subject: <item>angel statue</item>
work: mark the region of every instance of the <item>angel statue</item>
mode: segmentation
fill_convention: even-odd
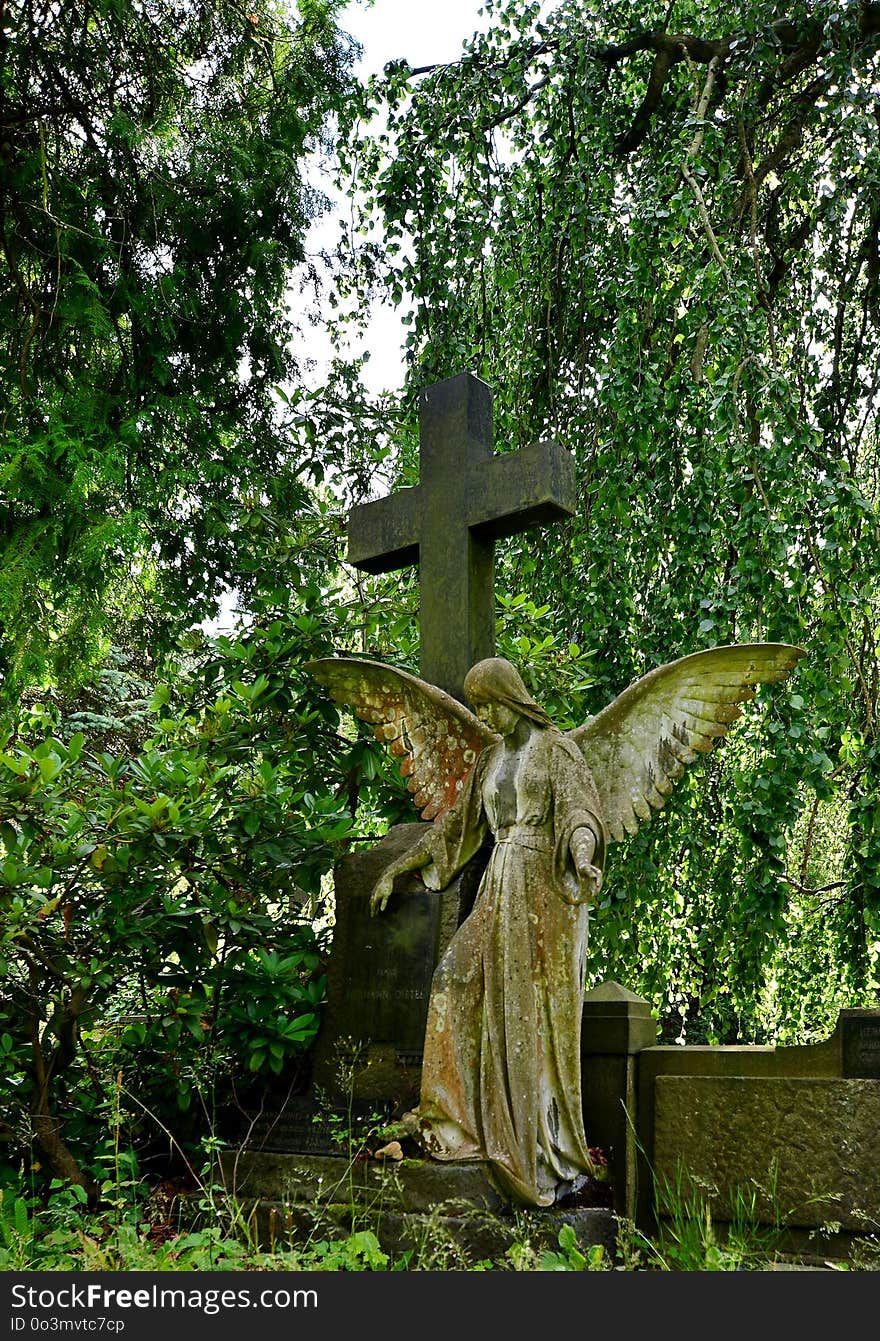
[[[428,889],[443,890],[492,834],[494,845],[472,910],[456,931],[434,973],[428,1015],[419,1106],[405,1120],[426,1154],[439,1160],[485,1160],[503,1193],[525,1205],[546,1206],[582,1185],[594,1170],[583,1126],[580,1063],[580,1029],[590,905],[601,889],[607,847],[660,810],[685,765],[712,749],[762,683],[784,679],[804,653],[800,647],[769,643],[717,647],[681,658],[645,674],[582,726],[563,734],[530,695],[514,665],[499,657],[481,661],[467,673],[463,688],[474,712],[435,686],[386,664],[341,656],[309,663],[309,668],[335,699],[375,726],[375,734],[398,757],[423,818],[433,821],[413,847],[387,868],[371,894],[372,913],[383,912],[398,874],[418,871]]]

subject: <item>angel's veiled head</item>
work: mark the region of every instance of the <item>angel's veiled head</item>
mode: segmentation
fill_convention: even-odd
[[[514,723],[524,716],[543,728],[554,725],[546,712],[529,694],[518,671],[510,662],[503,658],[488,658],[478,663],[468,671],[464,681],[464,694],[475,708],[485,705],[498,705],[508,713],[516,714]],[[506,735],[501,721],[489,725]]]

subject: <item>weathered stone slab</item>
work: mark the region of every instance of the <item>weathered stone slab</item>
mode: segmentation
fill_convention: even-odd
[[[236,1195],[302,1203],[335,1202],[384,1190],[397,1210],[403,1212],[428,1212],[441,1206],[461,1208],[464,1204],[482,1211],[504,1211],[508,1206],[492,1182],[486,1165],[478,1161],[463,1163],[442,1163],[419,1159],[406,1159],[398,1163],[366,1159],[349,1160],[342,1157],[252,1152],[221,1157],[228,1186],[234,1177]]]
[[[510,1219],[473,1212],[458,1215],[385,1213],[378,1221],[377,1232],[382,1248],[394,1257],[406,1252],[424,1252],[425,1248],[448,1269],[467,1266],[479,1261],[502,1260],[513,1243],[527,1240],[531,1251],[559,1250],[558,1235],[564,1224],[573,1228],[579,1249],[585,1253],[592,1246],[602,1244],[609,1258],[613,1260],[617,1239],[618,1224],[614,1213],[603,1208],[584,1208],[579,1210],[534,1211],[518,1224]]]
[[[438,1270],[468,1269],[478,1262],[490,1261],[512,1266],[505,1258],[510,1246],[527,1240],[529,1249],[536,1254],[546,1250],[559,1251],[558,1236],[563,1224],[572,1226],[580,1252],[586,1253],[593,1245],[602,1245],[610,1262],[614,1259],[618,1233],[618,1220],[612,1211],[602,1208],[585,1208],[580,1210],[533,1212],[526,1223],[474,1211],[456,1215],[433,1211],[429,1213],[402,1213],[386,1209],[374,1213],[369,1221],[383,1251],[389,1254],[392,1264],[407,1257],[409,1267]],[[258,1243],[267,1250],[292,1249],[324,1236],[344,1239],[351,1230],[351,1206],[330,1203],[314,1208],[288,1203],[263,1200],[248,1204],[246,1200],[241,1207]]]
[[[336,919],[328,977],[328,1000],[315,1052],[312,1089],[330,1101],[353,1098],[403,1110],[417,1103],[426,1020],[434,968],[461,921],[472,907],[487,856],[477,855],[444,892],[429,891],[412,875],[399,876],[384,914],[374,917],[370,911],[370,895],[383,870],[422,837],[424,823],[397,825],[372,848],[345,856],[335,869]]]
[[[653,1165],[657,1178],[675,1186],[680,1167],[706,1188],[714,1219],[730,1219],[731,1197],[737,1187],[756,1194],[758,1211],[764,1223],[773,1223],[777,1213],[786,1226],[812,1228],[837,1221],[844,1230],[865,1232],[867,1224],[880,1222],[880,1081],[868,1079],[842,1079],[699,1076],[659,1076],[656,1081]]]

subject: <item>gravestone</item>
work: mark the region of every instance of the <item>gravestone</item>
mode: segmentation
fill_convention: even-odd
[[[449,887],[440,893],[429,891],[413,876],[399,877],[383,917],[372,917],[369,904],[372,890],[383,869],[421,835],[423,824],[397,825],[372,849],[343,857],[335,871],[337,918],[328,977],[328,999],[314,1056],[313,1087],[333,1102],[347,1099],[405,1109],[417,1104],[425,1027],[434,968],[458,926],[471,910],[488,853],[479,854]]]
[[[577,506],[573,457],[557,443],[541,442],[501,456],[493,453],[492,398],[489,386],[470,374],[462,374],[425,389],[420,398],[420,484],[352,509],[348,524],[348,561],[371,574],[419,564],[421,676],[462,700],[464,676],[474,663],[495,653],[494,544],[497,539],[570,516]],[[433,971],[449,940],[471,907],[489,851],[479,854],[443,894],[427,892],[415,877],[403,877],[381,919],[369,914],[369,896],[383,869],[420,836],[424,824],[399,825],[371,850],[345,856],[335,869],[336,915],[326,1010],[315,1052],[312,1087],[340,1103],[346,1095],[400,1112],[418,1102],[423,1038]]]

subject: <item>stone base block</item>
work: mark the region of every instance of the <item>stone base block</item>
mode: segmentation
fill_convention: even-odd
[[[397,1163],[357,1158],[350,1162],[345,1157],[250,1152],[239,1155],[224,1154],[222,1164],[227,1191],[237,1197],[311,1204],[326,1202],[361,1202],[381,1198],[402,1212],[429,1212],[437,1206],[462,1203],[481,1211],[504,1212],[508,1205],[495,1188],[483,1163],[442,1163],[409,1158]]]
[[[500,1261],[515,1242],[534,1250],[558,1249],[558,1235],[564,1224],[572,1226],[582,1252],[599,1243],[613,1256],[617,1237],[617,1218],[611,1210],[603,1207],[531,1209],[514,1209],[497,1192],[483,1163],[444,1164],[410,1158],[392,1166],[373,1160],[348,1161],[340,1157],[229,1152],[222,1158],[226,1187],[251,1225],[256,1241],[266,1249],[302,1248],[321,1239],[345,1237],[353,1228],[371,1228],[394,1263],[408,1253],[411,1266],[429,1265],[433,1269],[464,1269],[480,1261]]]

